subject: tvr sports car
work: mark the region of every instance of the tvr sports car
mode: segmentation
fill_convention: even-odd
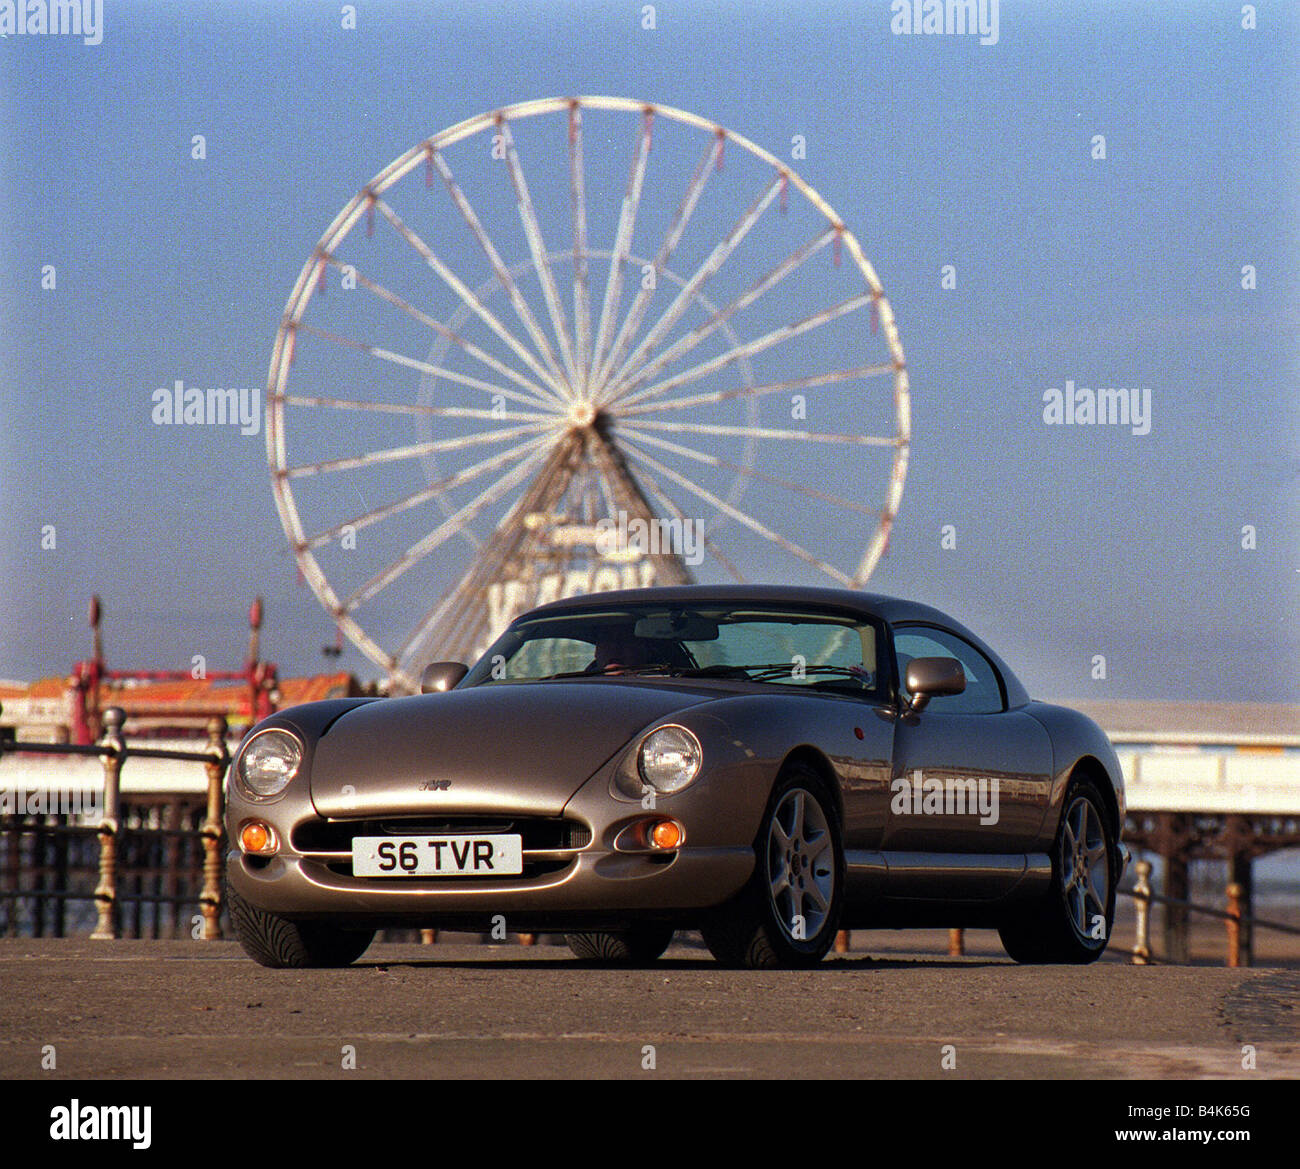
[[[606,593],[560,600],[517,617],[473,667],[440,661],[426,668],[419,696],[329,700],[285,709],[260,722],[241,743],[226,781],[227,899],[233,925],[248,955],[271,967],[342,965],[358,959],[382,927],[563,932],[574,953],[589,961],[649,962],[662,955],[678,929],[697,929],[719,962],[746,967],[801,966],[820,961],[840,928],[996,927],[1008,954],[1022,963],[1088,963],[1107,947],[1123,865],[1124,787],[1116,753],[1095,723],[1069,709],[1032,700],[999,655],[961,624],[923,604],[858,592],[766,586],[689,586]]]

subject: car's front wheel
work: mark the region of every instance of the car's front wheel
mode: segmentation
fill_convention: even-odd
[[[1008,954],[1018,962],[1036,964],[1086,964],[1095,961],[1105,950],[1113,924],[1116,890],[1120,869],[1118,844],[1099,791],[1089,780],[1076,780],[1067,791],[1052,855],[1053,867],[1051,887],[1046,897],[1001,926],[998,933]]]
[[[842,908],[844,881],[844,858],[836,807],[822,777],[807,766],[797,765],[786,770],[774,787],[755,843],[756,861],[754,875],[741,894],[700,923],[703,937],[714,958],[726,965],[759,968],[810,966],[821,960],[833,941]]]
[[[348,930],[318,922],[294,921],[255,907],[226,882],[226,902],[231,922],[241,946],[254,961],[268,968],[342,967],[351,964],[363,954],[373,941],[374,930]]]
[[[570,933],[565,934],[566,942],[575,956],[586,961],[627,965],[647,964],[660,958],[671,943],[675,932],[671,925],[656,923],[639,924],[626,930]]]

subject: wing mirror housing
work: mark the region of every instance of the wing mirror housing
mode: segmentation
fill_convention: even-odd
[[[421,693],[427,694],[448,691],[456,686],[468,674],[468,667],[463,663],[452,661],[439,661],[428,664],[422,672],[420,685]]]
[[[946,657],[914,658],[908,665],[906,672],[906,687],[911,697],[904,709],[904,713],[913,714],[923,710],[932,698],[963,693],[966,687],[966,681],[962,665],[957,659]]]

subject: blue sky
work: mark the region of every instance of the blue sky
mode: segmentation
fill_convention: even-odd
[[[985,635],[1043,697],[1299,700],[1297,507],[1297,9],[1261,2],[1256,30],[1242,30],[1239,3],[1110,4],[1002,2],[997,45],[970,36],[892,36],[889,3],[657,4],[654,30],[643,29],[641,3],[356,4],[357,28],[341,29],[340,4],[108,3],[101,45],[61,36],[0,39],[0,384],[4,393],[0,677],[61,673],[87,652],[86,598],[103,595],[111,664],[235,666],[243,655],[243,615],[254,593],[267,597],[266,653],[287,675],[320,670],[333,627],[295,575],[271,498],[262,436],[151,425],[151,392],[167,384],[262,386],[284,300],[322,230],[359,187],[394,157],[440,128],[500,104],[553,94],[606,93],[665,103],[712,118],[780,155],[800,133],[808,149],[795,168],[845,216],[881,277],[899,321],[913,386],[913,456],[892,546],[868,587],[939,604]],[[1065,383],[1151,387],[1152,431],[1044,425],[1042,394]],[[349,648],[341,662],[368,677],[373,668]],[[56,266],[57,289],[41,290],[43,264]],[[191,159],[192,135],[205,135],[207,159]],[[940,288],[942,265],[956,267],[957,288]],[[1106,135],[1106,159],[1091,158],[1092,135]],[[1242,289],[1242,265],[1256,266],[1257,288]],[[956,528],[957,548],[940,548],[942,526]],[[55,526],[57,547],[41,548],[43,526]],[[1107,678],[1093,678],[1093,656],[1106,656]]]

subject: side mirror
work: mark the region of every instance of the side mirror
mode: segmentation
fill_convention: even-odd
[[[462,663],[451,661],[439,661],[427,665],[422,672],[420,688],[423,694],[447,691],[455,687],[468,673],[468,667]]]
[[[926,657],[913,659],[908,665],[906,672],[906,688],[912,697],[905,709],[905,713],[918,713],[924,709],[932,698],[963,693],[966,687],[964,669],[958,659],[946,657]]]

